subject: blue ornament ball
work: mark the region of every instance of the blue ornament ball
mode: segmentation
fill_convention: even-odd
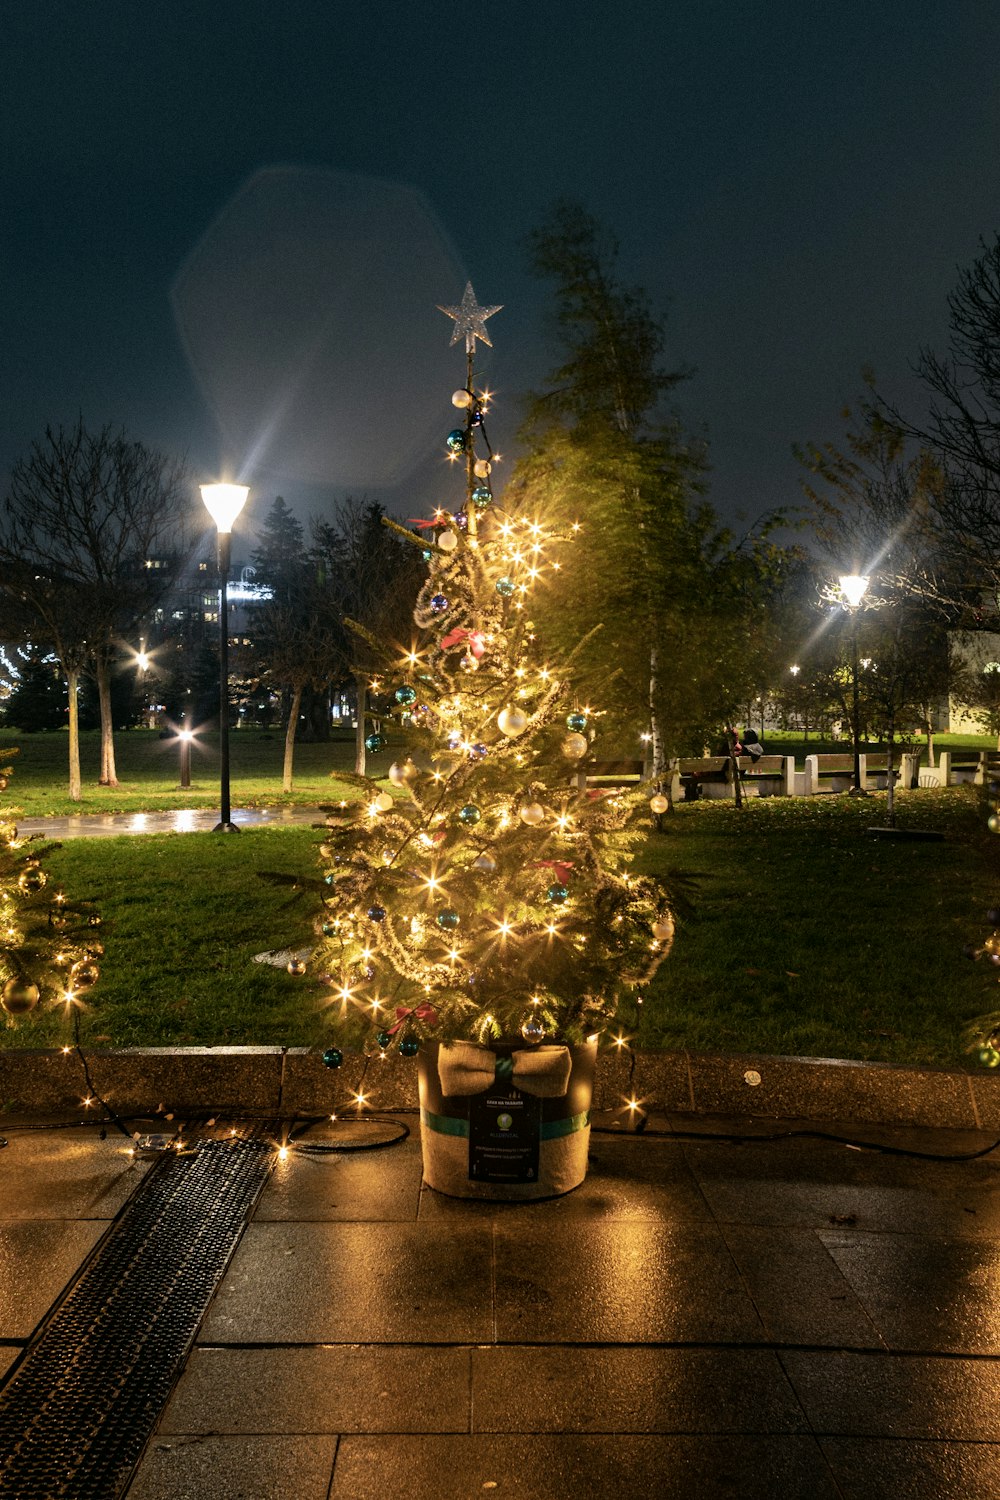
[[[568,894],[568,890],[566,886],[559,883],[555,883],[546,890],[546,899],[553,904],[561,904],[566,901]]]
[[[387,914],[385,907],[375,904],[367,909],[367,915],[370,920],[375,923],[382,923],[385,919]]]
[[[422,549],[422,558],[425,563],[430,563],[434,553],[429,549]]]
[[[430,600],[430,609],[435,614],[443,614],[448,608],[448,599],[442,594],[436,594]]]
[[[468,752],[468,758],[471,760],[482,760],[488,755],[488,748],[484,743],[478,742],[470,746]]]
[[[378,732],[373,732],[365,738],[365,747],[367,751],[374,754],[380,751],[385,747],[386,741],[384,736]]]
[[[405,684],[396,690],[395,695],[396,701],[402,705],[409,706],[415,702],[417,695],[416,691],[412,686]]]
[[[471,413],[471,421],[473,425],[478,426],[482,425],[484,418],[484,412],[481,407],[475,406]]]
[[[379,1030],[376,1034],[376,1041],[378,1046],[384,1050],[390,1045],[391,1037],[387,1031],[383,1030]]]
[[[414,1056],[418,1053],[420,1044],[416,1038],[408,1037],[402,1040],[399,1045],[399,1050],[402,1055],[409,1058]]]
[[[472,490],[471,499],[477,510],[483,511],[491,504],[493,497],[489,488],[485,486],[477,486]]]
[[[466,432],[462,429],[454,429],[448,435],[446,441],[446,445],[450,452],[455,453],[460,453],[465,451],[466,447]]]
[[[473,826],[479,822],[481,818],[481,812],[479,808],[473,804],[469,804],[462,807],[458,814],[458,818],[461,823],[467,826]]]
[[[343,1059],[343,1054],[341,1050],[337,1048],[332,1047],[325,1050],[322,1055],[322,1060],[325,1067],[333,1069],[338,1068],[342,1065]]]
[[[460,918],[458,912],[451,909],[446,909],[437,914],[436,921],[438,926],[447,931],[454,930],[459,924]]]
[[[469,522],[467,513],[464,510],[457,513],[454,517],[454,523],[458,529],[463,531],[467,530]]]
[[[495,586],[498,594],[505,598],[509,598],[514,593],[515,589],[514,581],[507,577],[503,577],[498,579]]]
[[[575,712],[568,715],[566,719],[567,728],[576,732],[581,732],[586,729],[588,720],[585,714]]]

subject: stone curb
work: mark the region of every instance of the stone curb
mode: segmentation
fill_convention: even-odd
[[[1000,1130],[1000,1076],[897,1065],[810,1058],[712,1055],[610,1048],[599,1056],[594,1108],[621,1109],[633,1098],[645,1108],[698,1115],[745,1115],[968,1129]],[[222,1047],[216,1048],[96,1050],[85,1054],[94,1091],[121,1114],[195,1112],[316,1115],[340,1108],[361,1088],[374,1109],[415,1109],[417,1105],[416,1064],[393,1053],[383,1060],[347,1054],[340,1070],[326,1069],[319,1054],[305,1049]],[[42,1112],[76,1110],[89,1091],[79,1057],[71,1051],[0,1051],[0,1110]]]

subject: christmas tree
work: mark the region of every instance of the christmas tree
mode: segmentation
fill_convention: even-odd
[[[88,904],[70,903],[62,889],[52,886],[34,841],[19,835],[10,807],[0,813],[0,1005],[10,1027],[45,1004],[63,1009],[75,1019],[84,993],[90,990],[99,977],[98,959],[103,950],[95,930],[101,919]],[[0,791],[5,791],[14,767],[8,765],[0,769]],[[16,750],[7,749],[7,756],[16,755]]]
[[[454,319],[453,344],[465,336],[466,382],[451,398],[464,420],[446,436],[448,456],[464,469],[464,497],[401,534],[422,548],[429,569],[413,614],[418,637],[406,648],[379,644],[386,670],[379,688],[391,708],[390,736],[406,748],[388,769],[395,795],[370,777],[356,778],[363,800],[329,811],[322,855],[323,905],[312,967],[327,988],[339,1043],[415,1055],[422,1040],[577,1042],[603,1030],[626,987],[646,984],[671,945],[676,896],[661,880],[631,872],[635,847],[651,828],[646,789],[596,791],[580,771],[590,753],[595,713],[570,659],[550,661],[529,617],[532,592],[560,562],[557,538],[529,516],[507,514],[493,488],[494,455],[485,428],[491,398],[474,373],[476,339],[490,345],[485,321],[501,309],[479,307],[469,284],[460,306],[440,309]],[[385,714],[366,744],[375,754],[386,750]],[[338,1046],[324,1055],[331,1066],[341,1060]]]

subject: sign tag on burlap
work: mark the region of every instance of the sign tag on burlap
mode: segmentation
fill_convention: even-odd
[[[541,1118],[541,1098],[523,1093],[498,1078],[485,1093],[469,1096],[469,1179],[482,1182],[534,1182],[538,1179]]]

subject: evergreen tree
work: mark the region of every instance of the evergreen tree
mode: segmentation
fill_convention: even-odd
[[[477,307],[470,285],[460,308],[446,309],[466,336],[467,380],[451,399],[465,419],[446,439],[450,455],[465,468],[465,495],[451,514],[439,509],[416,536],[393,526],[396,535],[426,552],[430,565],[413,613],[416,635],[395,644],[366,637],[383,659],[394,705],[394,729],[407,748],[389,769],[395,797],[369,778],[356,778],[363,802],[329,811],[322,857],[324,899],[313,966],[326,985],[340,1036],[356,1039],[369,1051],[397,1042],[405,1056],[414,1054],[421,1038],[580,1040],[605,1025],[624,986],[645,984],[669,947],[677,896],[657,880],[630,872],[633,850],[649,826],[642,792],[593,793],[578,784],[591,712],[579,695],[572,652],[548,652],[529,619],[536,583],[551,578],[558,539],[532,516],[501,509],[491,487],[491,451],[484,427],[488,401],[473,372],[474,343],[494,310]]]
[[[58,663],[37,648],[25,647],[19,652],[18,677],[4,704],[4,722],[26,733],[60,729],[66,726],[68,711],[66,684],[58,670]]]
[[[580,663],[606,679],[602,699],[621,740],[649,731],[654,776],[663,777],[668,753],[700,750],[746,697],[760,676],[756,648],[762,609],[772,590],[778,554],[762,534],[737,547],[699,495],[705,456],[660,409],[661,401],[688,373],[664,370],[660,362],[666,338],[642,291],[622,286],[617,273],[617,246],[582,208],[564,203],[530,241],[535,272],[554,282],[556,334],[567,356],[552,374],[547,391],[533,399],[524,435],[527,451],[507,489],[544,514],[549,524],[578,531],[574,579],[551,589],[535,607],[540,629],[565,648],[599,621],[602,629],[585,645]]]
[[[63,890],[51,884],[43,862],[44,850],[18,834],[12,807],[0,811],[0,1006],[10,1027],[42,1005],[55,1006],[74,1016],[99,978],[98,960],[103,950],[96,931],[101,919],[88,903],[70,902]],[[0,769],[0,791],[5,791],[14,767],[7,765]],[[17,754],[16,748],[3,752],[7,759]]]

